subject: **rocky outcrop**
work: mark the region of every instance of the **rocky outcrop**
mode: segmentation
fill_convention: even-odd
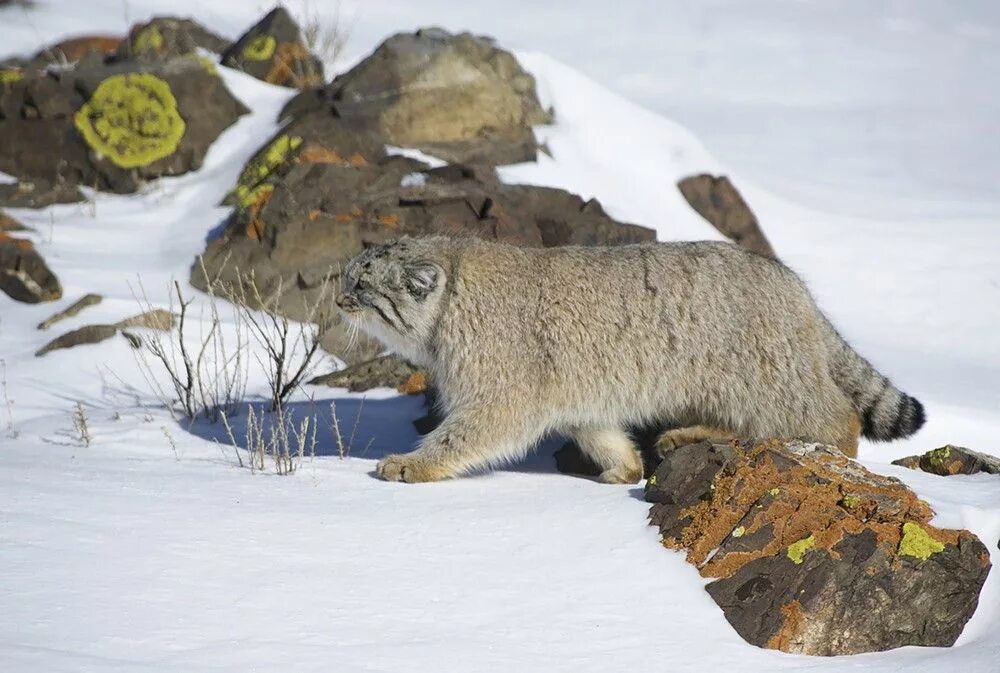
[[[952,445],[947,445],[919,455],[911,456],[893,461],[893,464],[942,476],[948,476],[960,474],[973,474],[977,473],[1000,474],[1000,458],[961,447]]]
[[[58,279],[52,272],[30,241],[12,237],[0,230],[0,290],[17,301],[28,303],[40,303],[58,300],[62,295],[62,289]]]
[[[19,79],[0,84],[0,170],[19,178],[20,184],[0,186],[0,204],[38,206],[80,198],[78,185],[121,193],[133,192],[146,180],[185,173],[200,167],[207,150],[220,133],[248,110],[228,92],[220,78],[199,57],[186,56],[151,64],[128,61],[113,63],[80,63],[75,67],[39,72],[26,70]]]
[[[693,208],[719,231],[739,245],[753,252],[770,257],[775,257],[774,251],[763,233],[755,216],[741,195],[727,177],[702,174],[685,178],[678,182],[678,187],[684,197]]]
[[[977,606],[979,593],[990,569],[989,553],[980,541],[968,531],[939,529],[928,523],[934,512],[899,480],[871,473],[830,446],[772,440],[764,443],[694,444],[670,451],[645,486],[646,499],[653,504],[649,521],[659,528],[665,547],[687,551],[687,559],[706,577],[717,578],[705,587],[737,632],[752,645],[806,654],[834,655],[886,650],[907,645],[946,646],[953,644]]]
[[[497,47],[491,39],[464,33],[455,35],[441,29],[434,28],[393,35],[363,61],[322,89],[304,92],[290,102],[281,115],[288,119],[310,115],[335,116],[353,127],[368,129],[394,145],[418,148],[448,161],[497,165],[536,160],[537,147],[531,126],[550,123],[553,116],[540,107],[533,77],[523,70],[512,54]]]
[[[321,85],[323,81],[323,63],[311,54],[304,40],[299,26],[284,7],[277,7],[252,27],[223,53],[222,62],[226,66],[244,71],[256,78],[272,84],[302,89]]]

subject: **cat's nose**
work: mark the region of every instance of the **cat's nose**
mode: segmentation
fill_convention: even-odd
[[[351,295],[345,293],[341,293],[336,297],[335,302],[337,306],[344,310],[353,310],[357,309],[359,305],[356,299]]]

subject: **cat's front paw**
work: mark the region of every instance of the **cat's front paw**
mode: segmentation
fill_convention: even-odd
[[[453,476],[451,472],[442,466],[416,453],[402,455],[389,455],[378,462],[376,469],[376,475],[380,478],[387,481],[399,481],[411,483],[438,481]]]

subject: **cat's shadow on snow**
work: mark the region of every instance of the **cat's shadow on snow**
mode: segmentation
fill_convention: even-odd
[[[291,451],[297,453],[299,436],[304,422],[309,422],[304,448],[304,454],[320,457],[346,457],[378,460],[390,454],[407,453],[415,448],[420,438],[413,422],[427,413],[422,396],[401,396],[381,399],[346,398],[288,403],[282,413]],[[215,422],[200,418],[191,424],[182,423],[181,427],[195,436],[227,446],[234,445],[245,453],[257,440],[258,430],[248,430],[251,418],[255,419],[254,427],[263,429],[263,442],[273,444],[273,437],[280,426],[278,414],[269,411],[270,405],[266,400],[241,403],[235,413],[227,414],[228,426],[220,420]],[[506,472],[551,473],[556,471],[553,453],[563,442],[563,438],[553,437],[543,441],[521,461],[501,468]]]

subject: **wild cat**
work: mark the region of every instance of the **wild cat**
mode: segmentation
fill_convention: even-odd
[[[642,461],[625,428],[665,419],[681,427],[663,434],[659,443],[667,447],[716,437],[792,437],[832,444],[855,456],[859,432],[870,439],[889,440],[914,434],[925,421],[921,403],[897,389],[841,338],[817,307],[802,281],[781,263],[723,242],[654,243],[613,247],[522,248],[474,239],[427,237],[370,247],[346,265],[337,304],[348,321],[403,357],[427,369],[439,390],[444,420],[409,454],[387,456],[377,465],[377,474],[388,481],[431,482],[521,458],[547,433],[568,434],[599,467],[601,482],[634,484],[643,477]]]

